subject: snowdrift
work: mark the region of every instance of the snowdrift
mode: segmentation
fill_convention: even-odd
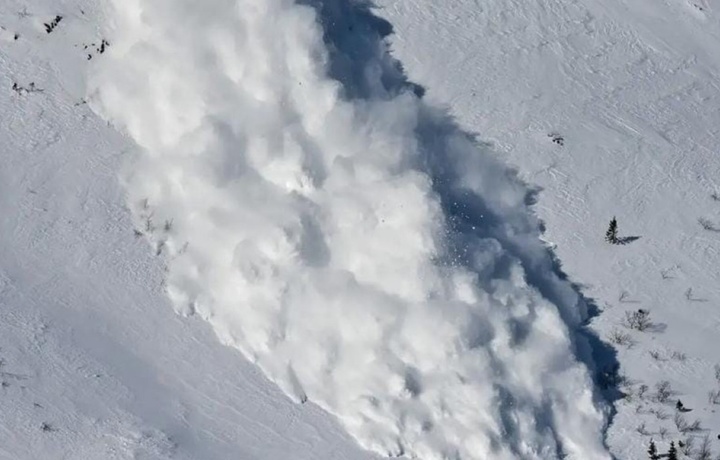
[[[167,290],[180,314],[197,314],[209,321],[222,341],[240,350],[298,402],[309,400],[336,415],[361,445],[385,455],[440,459],[555,459],[562,455],[585,460],[610,458],[603,445],[605,414],[596,400],[588,368],[579,361],[574,331],[585,317],[584,306],[570,284],[556,276],[550,257],[539,239],[539,224],[526,204],[528,190],[497,160],[442,113],[421,101],[421,89],[406,82],[398,64],[388,55],[383,39],[390,26],[371,15],[366,4],[327,0],[300,4],[287,0],[114,0],[112,46],[95,69],[91,87],[93,109],[125,130],[141,148],[122,175],[139,232],[144,233],[167,262]]]

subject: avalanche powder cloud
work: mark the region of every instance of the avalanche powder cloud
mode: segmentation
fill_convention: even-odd
[[[167,290],[179,313],[200,315],[211,323],[222,341],[241,350],[293,398],[312,401],[334,414],[363,446],[386,455],[404,455],[426,459],[553,459],[565,454],[581,460],[609,459],[601,439],[606,417],[596,404],[588,370],[578,362],[571,333],[582,317],[575,292],[555,276],[538,236],[538,225],[524,203],[525,190],[505,169],[455,128],[443,129],[442,118],[410,91],[390,91],[384,81],[389,55],[378,47],[352,76],[363,84],[364,98],[331,77],[331,55],[338,59],[339,47],[330,45],[317,11],[350,11],[353,2],[316,2],[316,8],[284,0],[113,0],[114,34],[110,51],[94,73],[93,108],[126,130],[142,149],[123,176],[138,226],[167,260]],[[440,188],[480,199],[496,221],[483,231],[457,229],[441,197]],[[531,270],[546,288],[545,297],[526,281]]]

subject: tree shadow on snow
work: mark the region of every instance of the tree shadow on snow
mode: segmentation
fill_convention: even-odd
[[[616,350],[586,326],[600,311],[595,302],[582,294],[581,287],[568,280],[556,255],[538,241],[543,227],[530,207],[537,201],[539,190],[521,182],[514,171],[500,162],[489,144],[481,142],[476,135],[464,131],[447,113],[421,104],[416,134],[422,158],[418,168],[424,170],[433,182],[433,188],[440,198],[452,236],[446,262],[463,265],[479,274],[485,268],[470,259],[468,249],[495,240],[501,244],[508,260],[520,260],[526,272],[526,280],[546,298],[557,305],[565,321],[573,331],[577,355],[591,370],[605,400],[611,403],[623,396],[618,387],[622,382]],[[324,31],[324,38],[330,54],[329,75],[341,83],[345,99],[349,100],[382,101],[406,93],[422,98],[425,92],[424,88],[409,81],[400,63],[390,55],[386,38],[393,33],[393,25],[373,13],[373,5],[368,0],[298,0],[300,4],[315,8]],[[520,217],[517,212],[510,216],[496,211],[504,198],[493,196],[493,180],[505,187],[509,181],[525,192],[525,210]],[[502,276],[503,263],[495,263],[493,275]],[[480,186],[468,182],[468,178],[476,178]],[[610,403],[611,419],[615,410]],[[628,237],[629,243],[638,237]]]
[[[629,237],[624,237],[618,238],[617,243],[617,244],[621,245],[625,245],[630,244],[640,239],[642,237],[638,236],[627,236]]]

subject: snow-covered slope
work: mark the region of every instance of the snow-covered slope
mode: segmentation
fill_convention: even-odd
[[[493,148],[519,169],[522,178],[542,189],[535,210],[547,226],[546,235],[570,277],[604,311],[591,326],[606,340],[628,334],[632,344],[615,344],[627,383],[622,389],[633,396],[617,404],[619,413],[609,431],[609,441],[618,458],[645,458],[644,450],[652,437],[663,453],[671,440],[710,437],[715,455],[720,452],[718,406],[708,401],[708,392],[720,390],[714,368],[720,361],[720,271],[720,165],[718,129],[720,125],[720,13],[712,2],[669,1],[485,2],[458,0],[448,4],[381,0],[379,13],[396,26],[391,47],[413,79],[427,88],[426,100],[449,106],[462,125],[492,141]],[[647,309],[655,326],[646,332],[632,331],[622,325],[626,312]],[[640,237],[627,245],[611,246],[602,241],[611,217],[617,216],[622,237]],[[689,423],[700,419],[702,431],[679,433],[674,420],[677,399],[693,411],[682,414]],[[655,384],[668,380],[674,392],[666,404],[654,402]],[[642,384],[650,388],[641,398]]]
[[[166,459],[209,460],[246,459],[372,459],[330,417],[313,404],[297,406],[234,350],[220,344],[206,323],[192,318],[183,319],[174,313],[164,293],[162,264],[133,233],[133,227],[117,177],[124,157],[132,146],[82,104],[87,60],[86,42],[99,44],[103,37],[96,27],[102,17],[91,2],[1,2],[0,25],[4,28],[0,48],[0,371],[0,457],[4,460],[53,460]],[[64,17],[55,31],[47,35],[43,25],[60,13]],[[13,83],[29,88],[32,81],[39,93],[13,92]]]
[[[650,436],[665,450],[669,441],[717,434],[719,419],[706,393],[719,387],[712,365],[718,361],[717,224],[720,228],[717,141],[718,20],[709,4],[602,1],[556,2],[382,1],[379,13],[360,0],[218,0],[10,1],[0,6],[0,171],[0,353],[2,458],[372,459],[350,437],[377,454],[431,459],[611,458],[603,442],[609,409],[604,398],[627,392],[606,434],[616,458],[642,458]],[[649,309],[654,325],[642,333],[621,325],[626,310]],[[698,418],[704,431],[678,433],[672,422],[677,398],[692,410],[680,413],[689,423]],[[617,215],[627,245],[609,246],[601,240],[611,215]],[[671,381],[670,398],[659,403],[655,383]],[[395,26],[392,57],[384,42]],[[619,358],[622,380],[613,369]]]

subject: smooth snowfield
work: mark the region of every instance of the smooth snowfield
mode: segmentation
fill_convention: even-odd
[[[91,105],[127,132],[142,149],[123,175],[138,230],[147,236],[167,262],[167,290],[178,312],[207,318],[223,342],[238,348],[298,402],[311,401],[332,412],[362,445],[384,455],[405,455],[426,459],[555,459],[563,454],[586,460],[610,458],[603,445],[604,411],[597,400],[586,364],[591,362],[586,342],[574,333],[586,315],[582,300],[555,272],[550,257],[539,239],[539,224],[526,205],[528,190],[503,166],[440,113],[422,103],[386,52],[365,5],[331,1],[300,5],[288,0],[114,2],[111,49],[97,66],[91,85]]]

